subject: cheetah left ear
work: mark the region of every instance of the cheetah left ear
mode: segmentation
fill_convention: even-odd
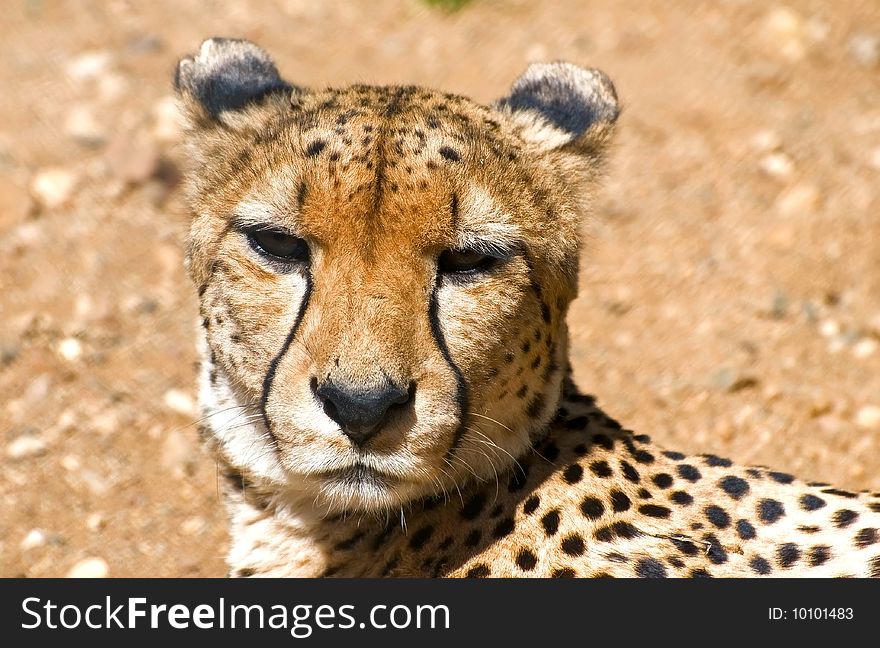
[[[232,126],[235,122],[235,116],[246,108],[268,103],[269,97],[276,97],[281,105],[288,101],[295,87],[281,79],[274,63],[267,53],[255,44],[244,40],[224,38],[212,38],[203,42],[197,54],[183,58],[178,65],[174,80],[174,86],[186,114],[191,120],[205,123],[220,122]]]
[[[546,64],[532,64],[512,86],[510,95],[496,102],[494,107],[508,114],[521,128],[520,137],[542,150],[551,150],[571,145],[586,153],[600,153],[620,113],[615,87],[603,72],[562,62]]]

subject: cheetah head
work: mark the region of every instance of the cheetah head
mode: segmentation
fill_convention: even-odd
[[[223,459],[272,492],[311,500],[322,510],[377,512],[450,490],[470,479],[491,479],[524,452],[554,414],[567,361],[565,311],[576,292],[580,218],[619,110],[613,86],[603,73],[564,63],[533,65],[513,85],[509,95],[489,106],[423,88],[356,86],[315,91],[283,81],[266,52],[246,41],[212,39],[179,64],[175,84],[185,120],[190,158],[189,199],[194,213],[186,260],[201,300],[204,360],[201,399],[212,440]]]

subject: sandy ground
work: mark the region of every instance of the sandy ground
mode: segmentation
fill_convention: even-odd
[[[198,446],[194,425],[195,295],[182,270],[181,242],[188,218],[178,192],[180,156],[169,84],[176,59],[213,34],[256,39],[274,54],[288,79],[306,85],[413,82],[442,87],[487,101],[500,95],[531,60],[565,59],[603,68],[614,78],[625,110],[605,192],[598,200],[583,261],[581,295],[571,314],[576,377],[615,417],[671,447],[721,454],[853,488],[880,489],[880,13],[877,2],[666,2],[475,0],[452,14],[417,0],[235,2],[183,0],[136,3],[121,0],[67,3],[15,0],[4,4],[0,66],[0,559],[0,576],[58,576],[73,572],[117,576],[222,575],[226,536],[213,463]]]

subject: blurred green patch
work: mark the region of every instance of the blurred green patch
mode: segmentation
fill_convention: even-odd
[[[452,12],[456,11],[471,3],[473,0],[422,0],[426,5],[443,10],[443,11]]]

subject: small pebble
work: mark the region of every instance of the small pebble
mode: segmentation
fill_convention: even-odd
[[[31,180],[30,191],[35,200],[44,208],[51,209],[57,208],[65,204],[71,197],[78,181],[77,177],[73,172],[59,168],[49,168],[37,172]]]
[[[105,578],[108,574],[109,568],[106,562],[100,558],[90,557],[78,562],[70,569],[66,575],[69,578]]]
[[[771,177],[780,178],[786,178],[792,175],[794,170],[794,166],[791,160],[785,153],[778,152],[768,154],[761,158],[758,164],[760,170]]]
[[[106,521],[102,514],[96,512],[88,515],[85,524],[87,529],[91,532],[97,532],[106,526]]]
[[[23,552],[42,546],[46,543],[46,535],[41,529],[35,528],[28,532],[28,533],[22,540],[19,545],[19,549]]]
[[[880,36],[872,34],[861,33],[852,37],[849,42],[849,51],[858,63],[866,67],[872,68],[880,66]]]
[[[823,321],[819,326],[819,332],[823,337],[830,338],[839,335],[840,331],[840,326],[837,321],[828,319]]]
[[[164,394],[163,399],[166,406],[173,411],[184,416],[193,417],[197,416],[197,407],[192,397],[183,391],[176,389],[171,389]]]
[[[855,421],[858,426],[865,429],[875,429],[880,428],[880,407],[873,405],[867,405],[860,408],[855,415]]]
[[[36,456],[42,454],[46,451],[47,444],[44,440],[36,436],[27,434],[18,437],[7,445],[7,456],[12,459],[16,460]]]
[[[820,196],[818,191],[814,186],[807,184],[798,184],[784,192],[780,195],[776,202],[776,207],[780,214],[784,216],[794,216],[808,214],[815,211],[818,205]]]
[[[74,362],[79,359],[82,353],[82,345],[76,338],[67,338],[60,341],[57,347],[57,351],[61,357],[70,362]]]

